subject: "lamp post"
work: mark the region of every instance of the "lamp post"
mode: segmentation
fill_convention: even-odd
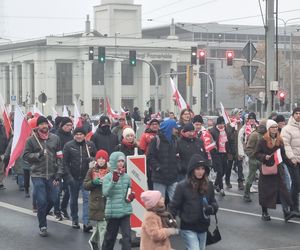
[[[114,43],[115,47],[115,58],[117,55],[117,35],[121,34],[119,33],[121,32],[115,32],[114,36],[115,40],[115,45]]]

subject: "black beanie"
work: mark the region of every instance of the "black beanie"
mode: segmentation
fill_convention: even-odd
[[[47,123],[48,125],[48,120],[43,116],[39,116],[37,120],[37,126],[38,126],[43,123]]]
[[[216,125],[221,124],[225,124],[225,120],[224,120],[223,116],[220,116],[217,118]]]
[[[55,125],[57,128],[60,124],[63,117],[59,116],[58,115],[55,119]]]
[[[274,120],[278,123],[281,122],[285,122],[285,119],[283,115],[277,115],[276,119]]]
[[[193,123],[194,123],[198,122],[203,124],[203,119],[201,115],[195,115],[193,119]]]
[[[73,132],[73,135],[76,135],[77,133],[81,133],[85,135],[86,135],[86,132],[84,128],[82,127],[76,127]]]
[[[183,129],[183,133],[184,132],[194,131],[195,130],[193,124],[191,123],[187,123],[189,124],[184,125]]]
[[[250,112],[248,115],[248,119],[252,119],[256,120],[256,114],[254,112]]]
[[[300,112],[300,107],[295,107],[297,108],[294,108],[292,115],[293,115],[297,112]]]
[[[110,125],[110,120],[108,116],[101,116],[99,122],[99,124],[100,126],[105,125]]]
[[[68,123],[72,123],[73,124],[72,120],[68,117],[63,117],[61,118],[60,127],[62,127],[66,124]]]

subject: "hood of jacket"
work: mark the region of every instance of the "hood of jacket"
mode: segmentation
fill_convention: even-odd
[[[117,162],[121,159],[126,160],[125,154],[119,151],[115,152],[114,152],[110,155],[109,162],[109,167],[111,172],[112,172],[117,169]]]
[[[173,129],[178,127],[175,120],[171,119],[170,119],[163,121],[160,125],[160,132],[166,137],[169,142],[171,142],[173,133]]]
[[[201,155],[199,154],[194,154],[191,158],[188,165],[188,169],[187,173],[190,177],[194,169],[195,169],[200,165],[205,167],[206,175],[209,175],[210,170],[208,161]]]

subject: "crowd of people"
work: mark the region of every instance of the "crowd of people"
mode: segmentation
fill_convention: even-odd
[[[279,202],[282,206],[283,217],[286,222],[293,218],[299,218],[300,164],[300,107],[294,109],[286,125],[284,117],[274,114],[267,119],[257,120],[255,113],[236,108],[231,111],[227,125],[223,116],[219,116],[215,122],[211,120],[205,124],[201,114],[196,115],[189,109],[182,109],[178,121],[173,112],[163,119],[157,114],[147,115],[144,120],[146,128],[139,138],[136,137],[137,122],[142,120],[137,107],[132,115],[128,112],[113,120],[103,114],[100,118],[97,129],[93,131],[88,115],[82,115],[80,127],[73,128],[73,120],[69,117],[56,117],[55,122],[49,117],[27,115],[28,123],[32,129],[32,134],[27,140],[23,153],[14,164],[10,174],[15,176],[20,191],[24,191],[26,199],[32,197],[33,212],[37,212],[39,227],[39,234],[43,237],[47,236],[47,215],[53,214],[57,220],[71,220],[73,229],[80,229],[78,210],[78,201],[80,190],[82,195],[82,214],[83,232],[92,232],[89,242],[91,249],[113,250],[119,229],[122,235],[122,250],[131,249],[131,235],[130,217],[133,211],[131,202],[136,198],[131,186],[131,181],[126,168],[126,157],[134,154],[136,147],[139,154],[145,154],[147,161],[147,179],[148,189],[139,198],[144,204],[146,210],[141,231],[140,249],[171,249],[170,236],[180,234],[187,250],[204,250],[211,216],[217,214],[218,206],[215,195],[226,196],[226,189],[232,189],[231,178],[232,169],[237,173],[238,189],[244,193],[243,202],[252,202],[250,190],[254,181],[258,178],[258,195],[262,213],[261,220],[270,221],[269,209],[274,209]],[[0,190],[4,188],[4,172],[10,156],[12,137],[7,138],[4,126],[0,122]],[[211,178],[210,172],[215,172],[215,179]],[[245,165],[249,170],[245,179]],[[33,187],[30,193],[30,176]],[[95,221],[94,229],[90,221]],[[175,220],[179,217],[180,225]]]

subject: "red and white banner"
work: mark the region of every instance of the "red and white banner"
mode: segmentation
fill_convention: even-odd
[[[173,93],[172,92],[172,96],[180,110],[187,108],[188,108],[188,107],[185,101],[176,87],[174,82],[172,78],[170,78],[170,81]]]
[[[8,110],[6,109],[4,101],[2,96],[0,93],[0,110],[1,114],[0,114],[3,118],[3,123],[4,125],[7,138],[9,138],[11,131],[11,122],[10,122]]]
[[[283,161],[281,153],[281,150],[279,149],[278,148],[274,154],[274,159],[276,164],[278,165]]]
[[[127,172],[131,178],[131,182],[132,186],[131,187],[133,192],[135,192],[135,198],[132,203],[133,210],[133,214],[131,216],[131,226],[134,231],[136,231],[137,235],[139,236],[144,216],[145,209],[140,197],[141,197],[141,193],[147,190],[148,189],[147,185],[146,166],[146,156],[144,155],[135,155],[131,156],[127,156]]]
[[[17,104],[15,107],[14,120],[14,133],[11,151],[10,158],[10,160],[6,169],[6,175],[8,175],[9,171],[13,165],[14,165],[16,160],[22,155],[26,142],[27,138],[29,137],[31,133],[31,129],[20,108]]]
[[[76,103],[74,103],[74,125],[73,123],[74,128],[78,127],[82,127],[82,123],[81,116],[80,114]]]
[[[230,123],[230,120],[228,115],[222,103],[220,102],[221,111],[221,115],[223,116],[225,123],[226,124]]]
[[[111,107],[107,96],[106,98],[106,102],[107,114],[112,118],[116,119],[120,116],[115,112],[114,111]]]

